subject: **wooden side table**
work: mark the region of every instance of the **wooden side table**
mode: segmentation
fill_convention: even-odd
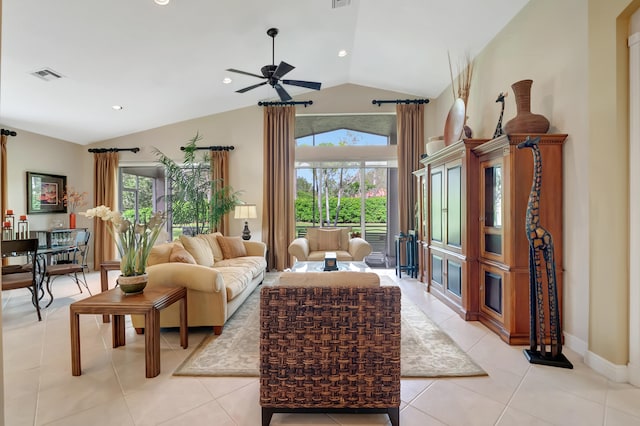
[[[182,287],[158,287],[147,289],[142,293],[135,295],[126,295],[119,289],[113,289],[70,304],[71,350],[72,374],[76,376],[81,375],[81,360],[79,314],[94,314],[113,315],[112,334],[113,348],[125,345],[125,314],[137,314],[144,315],[145,321],[145,356],[146,378],[156,377],[160,372],[160,311],[174,303],[180,300],[180,342],[182,347],[186,349],[188,344],[186,289]]]
[[[108,271],[116,270],[120,269],[120,260],[109,260],[101,263],[100,266],[100,274],[101,292],[104,292],[108,290]],[[110,315],[103,315],[103,323],[107,323],[110,322]]]

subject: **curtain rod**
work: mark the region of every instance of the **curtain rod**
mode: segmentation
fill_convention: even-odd
[[[259,107],[260,106],[279,106],[300,105],[304,105],[305,109],[308,105],[313,105],[313,101],[309,100],[310,101],[284,101],[264,102],[262,101],[258,102]]]
[[[10,136],[16,136],[17,134],[18,133],[12,130],[6,129],[0,129],[0,133],[3,135]]]
[[[235,147],[233,146],[209,146],[207,147],[194,147],[195,150],[201,150],[220,151],[230,151],[235,149]],[[179,148],[183,151],[186,149],[183,145]]]
[[[372,104],[380,106],[384,103],[403,104],[426,104],[430,102],[429,99],[408,99],[402,100],[398,99],[396,100],[374,100],[373,99]]]
[[[88,152],[93,153],[104,153],[111,152],[130,151],[136,153],[140,151],[140,148],[136,147],[137,148],[102,148],[88,149]]]

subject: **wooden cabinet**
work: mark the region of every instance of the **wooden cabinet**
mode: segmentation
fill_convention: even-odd
[[[513,134],[494,139],[472,149],[473,153],[478,162],[478,187],[477,201],[479,208],[478,247],[478,266],[479,320],[510,344],[529,344],[529,268],[528,259],[529,247],[525,227],[526,211],[533,178],[533,158],[531,149],[518,149],[517,144],[525,140],[528,134]],[[558,286],[558,299],[560,310],[562,306],[562,233],[562,146],[567,135],[542,134],[529,136],[542,136],[539,145],[543,163],[540,208],[540,222],[554,237],[556,274]]]
[[[417,199],[418,210],[416,217],[416,239],[417,251],[418,271],[417,278],[422,282],[426,282],[426,270],[427,272],[426,262],[428,259],[425,255],[428,244],[427,237],[428,233],[427,229],[428,223],[426,208],[428,204],[428,181],[426,172],[426,168],[422,168],[412,173],[416,176]]]
[[[473,194],[477,194],[477,163],[471,150],[487,140],[485,139],[466,139],[455,143],[420,161],[424,164],[425,181],[423,190],[426,195],[423,214],[427,220],[426,233],[424,237],[421,258],[425,266],[422,278],[428,285],[428,290],[450,307],[466,320],[477,319],[478,294],[476,286],[478,270],[477,256],[478,222],[478,206]]]
[[[423,220],[422,248],[419,255],[423,270],[419,277],[427,286],[429,291],[467,320],[479,320],[510,344],[529,344],[529,246],[525,229],[526,210],[533,179],[533,158],[531,149],[518,149],[517,145],[528,137],[541,136],[539,146],[542,158],[542,184],[540,202],[540,224],[552,234],[554,242],[559,307],[562,316],[563,240],[562,148],[567,134],[513,134],[491,140],[481,139],[470,139],[457,142],[422,160],[424,168],[414,173],[422,185],[419,217]]]

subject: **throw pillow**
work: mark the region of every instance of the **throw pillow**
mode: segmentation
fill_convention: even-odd
[[[183,263],[196,264],[196,261],[192,255],[180,244],[174,244],[169,258],[169,262],[178,262]]]
[[[219,232],[207,234],[201,234],[196,237],[206,240],[209,245],[211,249],[214,259],[214,263],[223,260],[224,257],[222,251],[216,237],[223,235]]]
[[[193,257],[198,265],[212,267],[214,264],[214,258],[209,243],[205,240],[201,238],[188,236],[184,235],[180,235],[180,241],[184,247]]]
[[[147,266],[151,266],[156,264],[165,263],[169,262],[170,255],[174,244],[172,243],[163,244],[154,246],[151,250],[147,259]]]
[[[340,250],[340,245],[341,229],[331,229],[327,230],[321,229],[317,231],[318,250],[323,251],[333,251]]]
[[[240,237],[226,237],[219,235],[217,239],[225,259],[229,259],[246,256],[247,254],[243,241]]]
[[[311,228],[307,228],[306,236],[309,246],[309,250],[312,251],[316,251],[318,250],[318,246],[317,233],[319,228],[309,227]]]

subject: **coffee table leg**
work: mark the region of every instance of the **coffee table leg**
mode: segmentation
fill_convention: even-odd
[[[112,340],[113,344],[111,345],[115,348],[125,345],[125,319],[124,315],[113,315],[112,334]]]
[[[80,343],[79,315],[72,310],[70,310],[70,321],[71,343],[71,351],[72,373],[73,376],[81,376],[81,366]]]
[[[160,311],[157,309],[152,309],[145,314],[145,355],[146,377],[149,378],[156,377],[160,372]]]
[[[180,343],[185,350],[188,346],[188,322],[186,296],[186,291],[184,297],[180,301]]]

